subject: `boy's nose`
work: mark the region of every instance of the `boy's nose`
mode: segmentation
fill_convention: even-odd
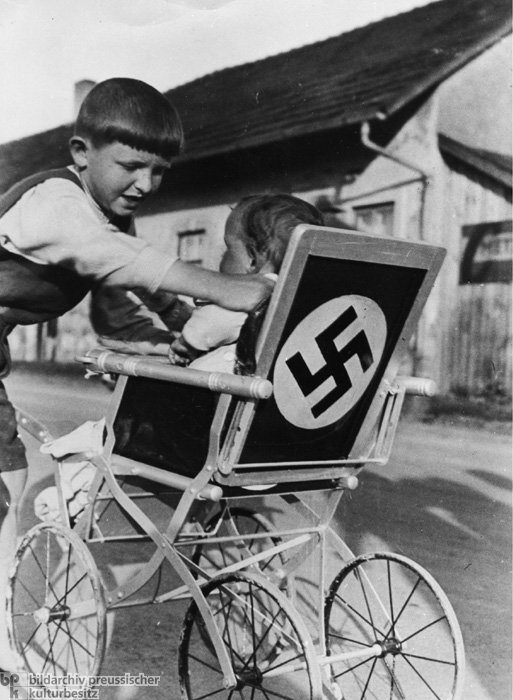
[[[153,178],[151,172],[145,170],[141,170],[137,172],[137,178],[135,184],[136,189],[143,194],[147,194],[151,193],[154,187]]]

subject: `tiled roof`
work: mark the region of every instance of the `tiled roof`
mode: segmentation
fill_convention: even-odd
[[[411,100],[442,81],[511,31],[511,0],[441,0],[409,12],[386,19],[327,40],[262,60],[213,73],[167,93],[179,110],[186,128],[188,158],[253,146],[357,123],[394,113]]]
[[[441,0],[326,40],[252,63],[222,70],[171,90],[167,94],[179,110],[185,127],[187,148],[184,159],[192,159],[280,141],[286,138],[316,133],[390,115],[449,76],[511,31],[511,0]],[[0,146],[0,192],[21,177],[48,167],[57,167],[67,163],[67,140],[71,133],[71,126],[65,126]]]
[[[483,149],[476,149],[462,143],[440,133],[439,138],[440,150],[444,153],[455,158],[485,174],[494,180],[511,189],[512,187],[512,181],[513,161],[512,157]]]

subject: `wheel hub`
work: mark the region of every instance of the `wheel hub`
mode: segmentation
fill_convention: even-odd
[[[236,675],[237,680],[237,684],[236,689],[240,690],[246,686],[255,687],[261,686],[263,679],[263,675],[259,668],[255,666],[240,673]]]
[[[33,613],[33,617],[36,622],[40,624],[45,624],[47,625],[51,622],[63,621],[68,619],[71,612],[69,606],[60,605],[53,608],[44,606]]]
[[[399,654],[402,650],[402,644],[396,637],[391,637],[386,639],[380,644],[382,651],[379,657],[383,657],[389,654],[394,656]]]

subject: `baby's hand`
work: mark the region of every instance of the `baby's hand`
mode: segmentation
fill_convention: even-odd
[[[184,338],[181,336],[174,340],[170,347],[168,355],[170,361],[172,365],[187,366],[192,361],[198,357],[201,353],[186,342]]]
[[[186,358],[176,353],[170,348],[168,352],[168,357],[170,364],[177,366],[182,366],[184,367],[188,365],[190,361]]]

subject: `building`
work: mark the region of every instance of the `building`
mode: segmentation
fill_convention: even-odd
[[[431,242],[448,248],[448,256],[422,318],[404,370],[437,379],[441,390],[483,391],[494,384],[501,391],[511,386],[511,330],[504,321],[502,303],[493,307],[493,325],[507,330],[492,348],[474,337],[475,321],[464,353],[473,354],[473,381],[461,383],[462,365],[457,358],[463,317],[460,306],[462,247],[471,230],[465,227],[487,224],[490,237],[500,229],[502,256],[511,237],[511,167],[511,159],[473,149],[439,135],[440,87],[511,32],[511,5],[509,0],[443,0],[284,54],[213,73],[168,92],[183,118],[188,149],[165,179],[159,194],[138,216],[138,234],[184,258],[215,268],[222,252],[223,225],[229,205],[251,192],[291,191],[323,208],[331,224]],[[68,163],[67,144],[72,126],[65,126],[0,146],[0,189],[4,189],[28,173]],[[16,357],[52,356],[66,360],[92,341],[83,310],[59,321],[58,329],[18,330],[12,346]],[[510,288],[509,281],[493,282],[506,301]],[[466,300],[477,311],[472,317],[479,317],[479,303]],[[488,325],[479,332],[490,334]]]

